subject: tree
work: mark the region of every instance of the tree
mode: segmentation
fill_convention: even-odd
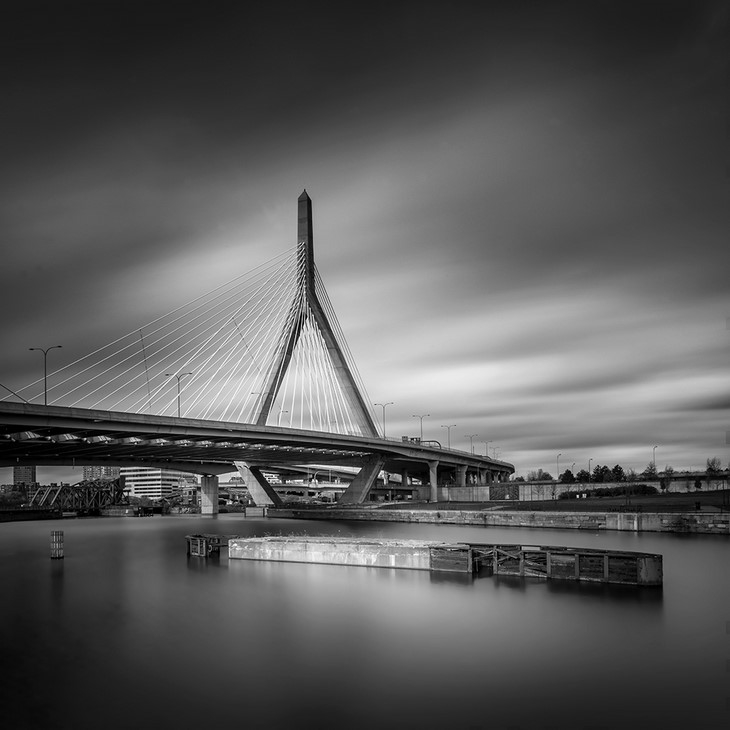
[[[611,470],[611,481],[618,482],[622,482],[626,481],[626,477],[622,465],[616,464]]]
[[[649,479],[656,479],[657,475],[656,464],[652,461],[653,462],[649,462],[642,474],[642,477]]]
[[[626,472],[626,481],[633,482],[637,480],[637,475],[636,471],[632,468],[629,468]]]
[[[560,483],[571,484],[575,482],[575,477],[570,469],[568,469],[559,477]]]
[[[541,468],[536,471],[532,471],[528,472],[527,477],[527,481],[552,481],[553,477],[548,473],[544,472]]]
[[[718,457],[707,458],[706,467],[706,473],[711,474],[715,474],[722,471],[721,459]]]
[[[586,469],[580,469],[575,476],[576,481],[582,483],[586,483],[590,481],[590,475]]]
[[[671,481],[671,477],[675,472],[674,468],[670,465],[666,465],[660,477],[660,488],[664,493],[668,488]]]
[[[597,483],[607,482],[612,480],[612,473],[610,468],[604,465],[596,465],[593,471],[592,480]]]

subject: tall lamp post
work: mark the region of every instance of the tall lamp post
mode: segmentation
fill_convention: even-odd
[[[411,416],[420,419],[420,441],[423,441],[423,418],[426,417],[430,417],[430,414],[424,414],[420,415],[416,414]]]
[[[280,409],[277,416],[277,426],[280,426],[281,415],[284,413],[288,413],[288,410],[286,410]]]
[[[383,428],[383,438],[386,439],[386,407],[393,404],[393,402],[388,402],[384,403],[374,403],[375,406],[382,406]]]
[[[450,450],[450,429],[456,426],[456,424],[452,424],[450,425],[441,425],[442,428],[447,428],[447,446]]]
[[[560,457],[563,453],[561,452],[557,454],[556,461],[556,481],[559,481],[559,461]]]
[[[471,449],[471,453],[473,456],[474,452],[473,439],[479,434],[473,434],[469,435],[465,436],[470,439]]]
[[[47,356],[49,351],[53,349],[60,349],[63,347],[60,345],[44,348],[32,347],[28,349],[31,351],[39,351],[43,352],[44,360],[44,405],[47,405]]]
[[[656,472],[656,460],[655,455],[657,447],[656,444],[653,448],[653,452],[652,461],[654,468],[655,474]]]
[[[589,458],[588,463],[588,468],[589,484],[591,481],[591,466],[592,458]]]
[[[491,440],[483,442],[485,443],[485,455],[488,459],[489,457],[489,444],[492,443],[492,440]]]
[[[177,413],[179,419],[181,415],[181,397],[180,384],[181,378],[187,375],[192,375],[192,372],[186,372],[178,374],[168,373],[164,375],[167,377],[175,377],[177,380]]]

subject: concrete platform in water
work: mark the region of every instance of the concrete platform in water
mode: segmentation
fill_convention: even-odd
[[[229,559],[259,560],[370,567],[382,567],[472,574],[482,572],[489,575],[505,575],[637,585],[661,585],[663,578],[662,555],[564,547],[484,544],[480,543],[447,543],[435,541],[314,536],[267,536],[250,538],[233,538],[228,542]]]

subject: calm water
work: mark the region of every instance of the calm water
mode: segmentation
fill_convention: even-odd
[[[491,730],[655,728],[730,728],[730,539],[719,537],[610,534],[437,526],[279,521],[223,515],[213,519],[190,516],[0,524],[0,571],[2,632],[0,718],[3,729],[232,728],[487,728]],[[259,535],[268,533],[351,534],[612,547],[663,553],[665,580],[663,591],[485,577],[471,581],[410,571],[260,563],[186,557],[184,535],[199,531]],[[50,561],[50,530],[64,529],[66,559]]]

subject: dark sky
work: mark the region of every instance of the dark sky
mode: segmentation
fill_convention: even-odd
[[[395,402],[388,410],[388,435],[417,434],[413,413],[429,413],[423,437],[444,439],[443,424],[453,424],[452,445],[467,449],[471,433],[483,454],[486,440],[522,473],[540,467],[553,472],[557,452],[562,464],[619,463],[642,470],[657,444],[657,464],[696,469],[715,454],[727,463],[730,413],[728,252],[730,169],[730,13],[726,2],[442,2],[333,3],[25,2],[5,3],[0,30],[1,123],[0,227],[3,249],[0,383],[14,389],[38,377],[41,363],[27,347],[64,344],[53,358],[71,360],[296,244],[296,199],[305,186],[313,200],[317,262],[372,400]]]

